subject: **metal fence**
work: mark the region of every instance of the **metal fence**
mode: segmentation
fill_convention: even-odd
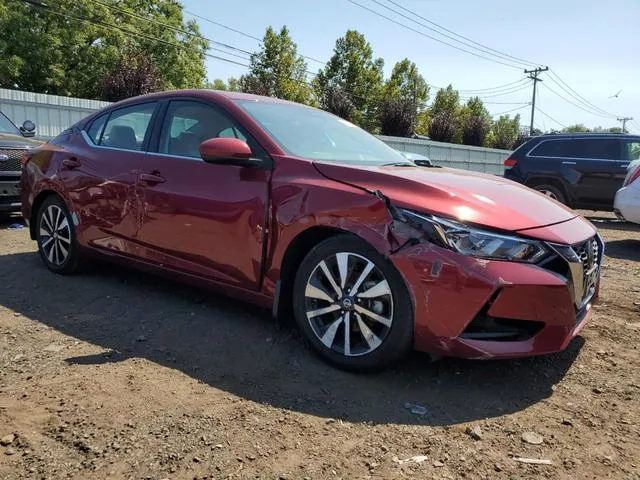
[[[378,136],[383,141],[396,150],[420,154],[424,155],[430,158],[434,164],[439,166],[457,168],[499,175],[503,175],[504,169],[503,162],[512,151],[437,142],[429,140],[396,137]]]
[[[26,120],[32,120],[36,125],[36,137],[45,139],[52,138],[87,115],[110,104],[106,102],[76,98],[34,93],[15,90],[0,89],[0,110],[19,127]]]
[[[109,102],[42,94],[14,90],[0,89],[0,110],[19,126],[27,119],[36,122],[36,137],[46,139],[51,138],[92,112],[109,105]],[[444,143],[426,140],[396,137],[377,136],[390,146],[398,150],[426,155],[437,165],[476,171],[499,175],[503,174],[503,161],[511,152],[509,151]]]

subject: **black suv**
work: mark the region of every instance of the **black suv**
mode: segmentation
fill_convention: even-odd
[[[621,134],[586,134],[548,134],[531,138],[511,154],[504,162],[506,178],[522,183],[551,197],[573,208],[612,211],[616,192],[622,185],[630,162],[640,156],[640,136]]]
[[[20,159],[23,153],[30,148],[41,144],[43,142],[24,138],[34,136],[35,124],[29,120],[25,121],[21,128],[16,127],[5,115],[0,112],[0,216],[7,213],[16,212],[20,212],[20,196],[19,187],[21,172],[21,166]]]

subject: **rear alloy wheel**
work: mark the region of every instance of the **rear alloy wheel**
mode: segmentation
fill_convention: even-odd
[[[37,242],[40,255],[46,266],[51,270],[57,273],[73,273],[77,268],[80,260],[80,256],[72,220],[67,208],[63,201],[58,196],[50,196],[42,203],[37,216]]]
[[[532,188],[536,189],[535,190],[561,203],[566,204],[566,200],[564,195],[562,193],[557,187],[550,185],[538,185]]]
[[[381,369],[398,360],[410,350],[413,333],[412,305],[403,279],[392,264],[380,256],[377,251],[354,237],[342,235],[322,242],[311,251],[304,260],[297,275],[294,290],[294,310],[297,322],[310,344],[323,358],[344,369],[364,371]]]

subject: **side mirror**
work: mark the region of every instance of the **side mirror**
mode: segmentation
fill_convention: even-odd
[[[433,167],[431,160],[427,159],[415,159],[417,160],[413,160],[416,165],[424,167]]]
[[[263,163],[258,159],[252,158],[252,153],[250,148],[245,141],[237,138],[228,138],[213,138],[206,140],[200,144],[199,149],[201,157],[205,162],[217,164],[235,165],[247,167],[258,166]]]
[[[26,120],[20,128],[21,133],[25,137],[33,137],[35,134],[35,130],[36,126],[35,123],[30,120]]]

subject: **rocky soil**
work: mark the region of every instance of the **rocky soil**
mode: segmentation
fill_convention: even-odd
[[[640,479],[640,229],[604,217],[593,217],[607,243],[601,299],[589,324],[567,350],[556,355],[515,361],[464,361],[445,359],[432,363],[418,353],[396,369],[375,375],[351,375],[328,367],[306,350],[295,331],[275,326],[267,313],[229,299],[105,264],[82,276],[59,277],[44,270],[25,229],[10,229],[6,222],[0,226],[0,479],[361,479],[427,478],[442,479],[567,479]]]

